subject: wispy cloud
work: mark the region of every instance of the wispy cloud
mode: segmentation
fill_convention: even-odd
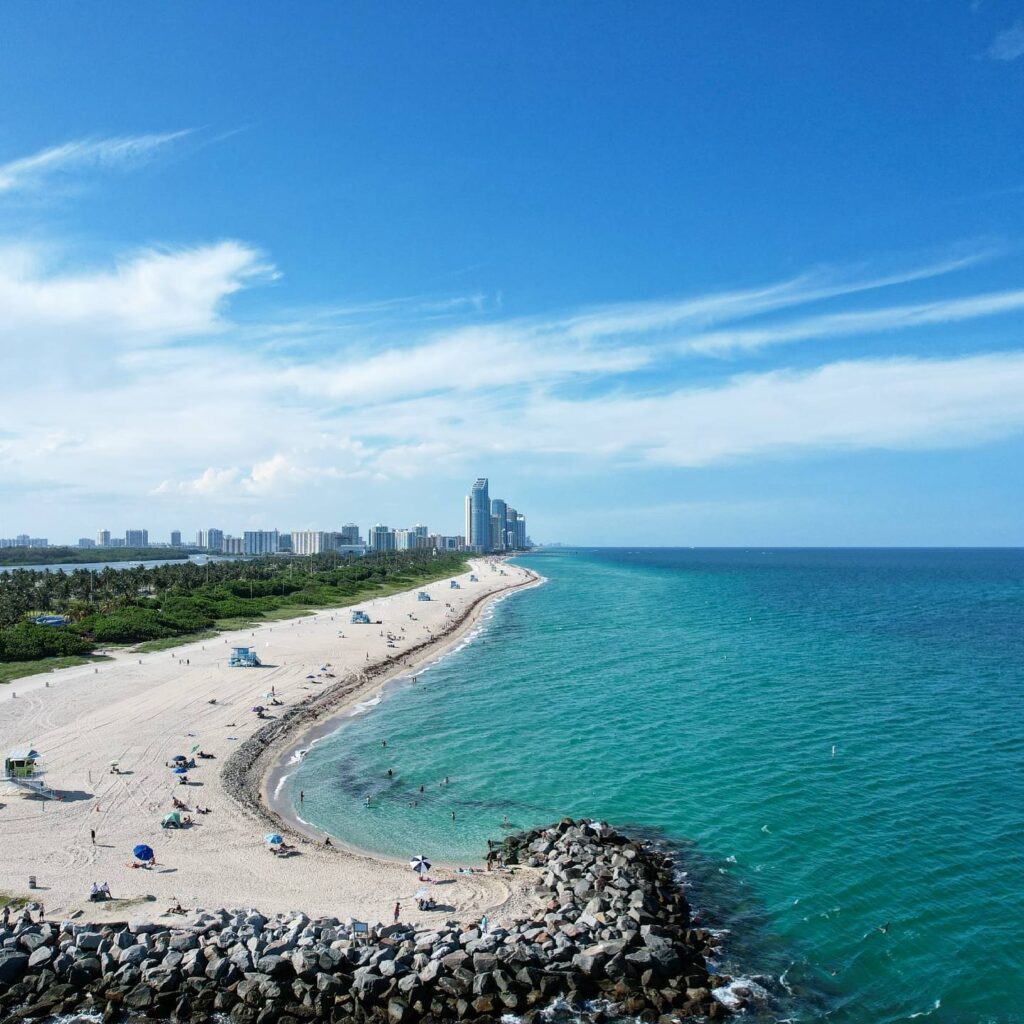
[[[116,482],[126,492],[196,505],[237,500],[260,508],[276,495],[308,495],[317,487],[341,488],[347,480],[436,476],[505,457],[605,469],[622,465],[696,467],[740,460],[869,448],[905,449],[976,444],[1024,430],[1024,353],[1010,350],[935,361],[908,353],[893,359],[850,359],[848,351],[821,350],[815,368],[736,374],[733,364],[695,363],[694,354],[715,355],[773,344],[926,327],[1024,309],[1024,290],[864,309],[848,297],[951,273],[986,257],[979,252],[890,273],[817,270],[764,286],[715,292],[662,302],[627,303],[506,319],[457,297],[450,306],[454,320],[440,327],[433,316],[444,299],[334,305],[242,324],[230,316],[230,297],[276,273],[265,256],[242,242],[222,242],[185,249],[131,253],[109,267],[54,270],[46,254],[19,246],[0,251],[0,341],[20,387],[8,391],[0,411],[0,475],[25,485],[56,479],[84,488],[97,479]],[[803,307],[819,300],[844,308],[808,315]],[[81,374],[100,365],[84,388]]]
[[[1024,19],[1020,19],[1014,25],[998,34],[993,40],[986,52],[989,58],[1002,61],[1012,61],[1024,56]]]
[[[678,348],[682,352],[712,355],[752,350],[770,345],[812,339],[826,339],[910,329],[916,327],[969,320],[1024,309],[1024,290],[1015,290],[919,304],[886,307],[877,309],[822,315],[760,328],[723,330],[694,336],[680,342]]]
[[[46,180],[57,174],[93,168],[108,169],[131,167],[149,158],[158,150],[192,133],[192,129],[173,132],[70,141],[0,165],[0,193],[35,189],[43,185]]]

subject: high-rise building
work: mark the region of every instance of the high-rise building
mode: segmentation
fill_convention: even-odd
[[[244,552],[244,542],[242,537],[234,537],[226,533],[222,543],[222,553],[230,555],[242,555]]]
[[[110,546],[111,538],[110,530],[102,529],[97,531],[96,536],[96,545],[100,547],[105,547]]]
[[[399,529],[395,531],[396,539],[396,549],[401,550],[411,550],[417,547],[417,537],[414,529]]]
[[[181,532],[179,531],[171,531],[170,536],[170,543],[172,547],[182,547]]]
[[[280,533],[278,541],[278,552],[293,552],[292,533]]]
[[[295,555],[311,555],[320,553],[326,550],[326,534],[321,531],[291,531],[291,549]]]
[[[526,549],[528,545],[528,539],[526,529],[526,520],[525,516],[517,513],[514,532],[515,542],[516,549]]]
[[[518,513],[516,509],[510,506],[506,505],[505,525],[504,529],[505,537],[505,546],[509,549],[514,549],[517,547],[515,538],[516,520]]]
[[[196,547],[203,548],[207,548],[207,531],[203,530],[197,530],[196,535],[196,542],[195,540]]]
[[[212,528],[206,531],[206,546],[209,550],[219,552],[222,548],[224,533],[221,529]]]
[[[77,547],[81,548],[92,548],[96,546],[96,543],[92,538],[79,538]]]
[[[249,555],[260,555],[277,553],[279,549],[279,532],[276,530],[244,531],[244,554]]]
[[[465,543],[468,548],[472,531],[472,500],[470,495],[466,495],[464,501],[464,529]]]
[[[497,551],[504,550],[507,546],[507,532],[506,528],[507,510],[507,503],[501,499],[491,499],[490,507],[492,527],[491,532],[491,548]]]
[[[469,497],[469,522],[470,532],[468,538],[468,546],[473,550],[480,552],[488,551],[491,547],[491,513],[487,478],[478,478],[473,485]]]
[[[363,542],[360,533],[358,525],[353,523],[348,523],[343,526],[340,532],[342,537],[341,544],[348,546],[361,545]]]
[[[426,548],[431,546],[428,542],[429,533],[427,527],[421,524],[417,524],[414,528],[415,544],[416,548]]]
[[[377,524],[369,528],[368,533],[369,548],[373,551],[387,551],[396,549],[396,532],[383,524]]]
[[[135,529],[137,530],[128,529],[125,535],[125,546],[131,548],[142,548],[148,546],[148,530],[144,529]]]

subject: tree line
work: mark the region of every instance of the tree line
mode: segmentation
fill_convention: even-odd
[[[257,620],[267,613],[282,608],[301,609],[342,605],[371,597],[383,588],[401,589],[464,571],[466,558],[457,552],[435,555],[426,551],[379,552],[362,557],[343,557],[332,553],[300,557],[269,556],[245,561],[175,562],[149,568],[48,571],[16,569],[0,574],[0,661],[29,661],[54,656],[87,655],[103,645],[146,641],[186,635],[215,628],[220,621],[232,619]],[[32,620],[42,614],[66,616],[69,624],[59,627],[39,625]]]

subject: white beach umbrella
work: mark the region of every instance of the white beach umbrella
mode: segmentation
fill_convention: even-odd
[[[410,867],[419,874],[423,874],[431,868],[431,861],[422,855],[413,858],[410,862]]]

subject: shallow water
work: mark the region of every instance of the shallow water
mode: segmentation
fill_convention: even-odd
[[[500,836],[505,815],[516,830],[568,814],[599,817],[665,841],[677,850],[704,921],[723,928],[723,966],[761,981],[764,1020],[1024,1022],[1024,694],[1024,551],[604,550],[537,554],[521,559],[549,582],[496,603],[473,640],[410,683],[400,681],[314,746],[283,784],[285,797],[305,790],[304,819],[362,848],[405,857],[417,853],[479,862],[488,837]]]

